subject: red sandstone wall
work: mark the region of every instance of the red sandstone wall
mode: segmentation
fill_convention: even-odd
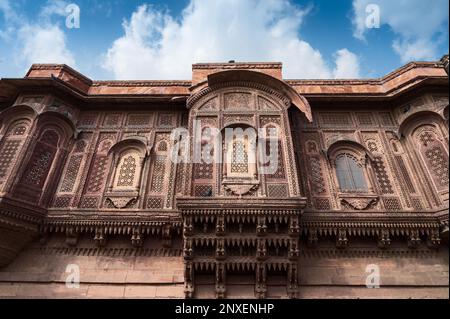
[[[9,266],[0,272],[0,298],[166,298],[184,298],[183,289],[183,261],[181,256],[158,256],[156,251],[148,251],[142,256],[126,256],[132,251],[126,241],[122,242],[116,241],[110,253],[101,256],[87,241],[81,241],[78,249],[67,249],[61,239],[54,239],[42,247],[38,244],[34,244],[25,251]],[[424,250],[396,253],[394,248],[392,252],[387,252],[384,256],[356,257],[357,253],[341,252],[334,256],[330,250],[322,249],[321,257],[314,253],[303,249],[300,261],[300,298],[449,298],[448,279],[448,251],[442,248],[439,252]],[[253,275],[235,275],[229,274],[227,278],[227,298],[254,298],[254,290]],[[196,298],[214,298],[214,276],[203,275],[197,277]],[[286,298],[285,277],[271,276],[268,283],[268,298]],[[365,287],[367,274],[366,267],[370,264],[379,265],[382,285],[379,289],[369,289]],[[68,289],[65,284],[67,278],[66,267],[70,264],[79,264],[81,284],[79,289]],[[153,249],[159,245],[149,242],[143,249]],[[177,254],[177,250],[173,248],[171,254]]]

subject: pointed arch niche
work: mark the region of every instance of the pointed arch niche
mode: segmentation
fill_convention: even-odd
[[[107,192],[105,196],[109,208],[121,209],[132,208],[137,201],[140,195],[142,175],[145,161],[148,156],[149,150],[146,143],[140,139],[129,138],[118,143],[111,147],[109,153],[112,157],[113,163],[108,185]]]
[[[256,134],[256,153],[252,149],[252,144],[246,136],[240,137],[228,143],[222,133],[222,162],[211,165],[212,178],[197,178],[199,168],[204,166],[194,163],[184,177],[185,193],[196,197],[235,196],[284,198],[302,196],[298,183],[298,175],[295,159],[288,113],[288,108],[295,107],[300,109],[309,120],[311,116],[310,107],[306,100],[285,83],[268,75],[250,71],[235,70],[221,72],[208,76],[208,80],[194,88],[195,93],[189,99],[187,104],[190,109],[189,129],[191,136],[195,135],[197,128],[207,127],[223,133],[226,128],[240,128],[244,131],[248,128],[253,128]],[[261,162],[259,154],[260,142],[269,140],[265,131],[269,128],[277,128],[279,134],[277,138],[279,159],[277,168],[268,170],[259,169],[265,167],[267,163]],[[256,157],[256,163],[252,163],[252,157]]]

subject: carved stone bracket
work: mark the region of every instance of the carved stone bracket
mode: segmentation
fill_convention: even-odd
[[[439,231],[439,229],[433,229],[428,236],[427,243],[428,247],[434,249],[438,248],[440,246],[441,242]]]
[[[375,207],[379,200],[379,198],[378,197],[368,196],[367,197],[363,196],[358,196],[356,197],[347,197],[341,198],[341,202],[344,207],[355,210],[366,210],[371,209]]]
[[[347,248],[348,244],[347,233],[345,229],[339,229],[338,231],[336,243],[336,247],[340,249],[344,249]]]
[[[391,243],[389,232],[390,231],[386,229],[384,229],[380,231],[378,242],[378,247],[381,249],[385,249],[389,247]]]
[[[257,235],[261,236],[266,235],[267,231],[266,218],[264,217],[258,217],[257,231]]]
[[[216,245],[216,259],[219,260],[223,260],[226,258],[225,247],[225,240],[222,238],[218,239],[217,238]]]
[[[297,260],[297,259],[299,256],[299,243],[298,239],[291,239],[289,245],[289,259],[293,261]]]
[[[289,298],[294,299],[298,298],[298,264],[296,263],[292,263],[289,265],[288,274],[288,284],[287,291]]]
[[[225,234],[225,220],[224,216],[219,216],[217,217],[216,226],[216,235],[221,236]]]
[[[313,248],[317,245],[318,241],[318,236],[317,229],[310,229],[308,233],[308,243],[307,241],[308,247]]]
[[[185,298],[188,299],[192,299],[194,296],[194,268],[192,263],[188,261],[185,265],[184,278],[185,283],[184,284],[184,290]]]
[[[215,286],[216,298],[218,299],[222,299],[226,298],[226,272],[225,265],[219,262],[216,266],[216,282]]]
[[[184,241],[183,245],[183,249],[184,259],[187,260],[191,260],[193,257],[193,246],[192,239],[190,238],[185,238]]]
[[[187,216],[184,220],[183,231],[185,236],[191,236],[193,233],[193,223],[192,218],[191,216]]]
[[[259,181],[257,180],[253,180],[249,181],[245,180],[233,180],[227,179],[229,180],[224,180],[223,183],[225,189],[233,194],[240,196],[246,195],[251,193],[257,190],[259,186]]]
[[[132,197],[116,197],[108,196],[106,200],[115,208],[120,209],[124,209],[129,207],[135,204],[137,200],[137,198],[136,196]]]
[[[411,230],[409,235],[408,238],[408,247],[412,249],[413,249],[417,248],[420,244],[421,240],[419,236],[419,231],[415,229],[413,230]]]
[[[134,247],[139,248],[143,246],[143,240],[140,229],[134,227],[131,240]]]
[[[162,230],[162,234],[163,246],[166,248],[170,248],[172,245],[172,227],[168,224],[167,224],[163,226]]]
[[[256,278],[255,293],[255,297],[258,299],[264,299],[266,298],[267,288],[266,282],[267,278],[267,272],[265,264],[258,264],[256,268]]]
[[[98,247],[104,247],[106,244],[106,236],[103,228],[96,228],[95,233],[94,241]]]
[[[77,245],[78,241],[78,235],[73,228],[68,228],[66,231],[66,239],[65,241],[66,245],[70,246],[72,247]]]
[[[298,236],[300,232],[300,226],[299,217],[297,216],[294,216],[290,217],[289,231],[289,235],[292,236]]]
[[[266,240],[264,239],[258,239],[257,246],[257,260],[265,260],[267,257],[267,253]]]

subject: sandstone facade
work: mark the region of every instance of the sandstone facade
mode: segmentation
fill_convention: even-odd
[[[0,79],[0,298],[448,298],[448,56],[441,61],[411,63],[380,79],[362,80],[283,80],[281,63],[226,63],[193,65],[193,81],[93,81],[65,65],[33,65],[23,79]],[[177,127],[194,136],[196,130],[215,129],[220,134],[232,127],[254,128],[267,133],[272,127],[282,134],[275,136],[279,161],[273,173],[261,175],[258,164],[250,165],[251,152],[246,140],[223,141],[223,156],[232,158],[231,163],[175,163],[170,158],[175,142],[170,136]],[[74,269],[79,271],[80,287],[72,288],[65,283]],[[379,284],[378,290],[366,287]],[[244,165],[235,158],[245,158]]]

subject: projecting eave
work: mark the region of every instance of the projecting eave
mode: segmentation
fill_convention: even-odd
[[[162,94],[159,92],[151,92],[147,90],[135,90],[131,89],[127,92],[117,93],[119,92],[105,92],[105,94],[91,94],[77,88],[61,79],[54,77],[49,78],[22,78],[16,79],[12,78],[0,80],[0,88],[7,87],[7,91],[1,90],[0,98],[0,102],[11,102],[20,91],[25,91],[42,90],[46,89],[55,91],[66,94],[80,101],[88,103],[93,102],[108,102],[123,103],[136,101],[139,102],[157,102],[176,103],[185,102],[189,95],[182,92],[173,92],[173,94]]]
[[[425,86],[435,86],[445,88],[448,86],[448,76],[442,63],[438,62],[412,62],[379,79],[363,79],[341,80],[283,80],[301,94],[311,101],[344,100],[388,100],[399,96],[412,90]]]
[[[228,83],[251,82],[260,84],[268,87],[284,95],[291,101],[292,105],[296,106],[301,112],[303,112],[308,120],[312,121],[312,113],[310,105],[307,99],[300,94],[285,82],[265,73],[246,70],[228,70],[220,72],[214,73],[207,76],[207,83],[210,88]]]

